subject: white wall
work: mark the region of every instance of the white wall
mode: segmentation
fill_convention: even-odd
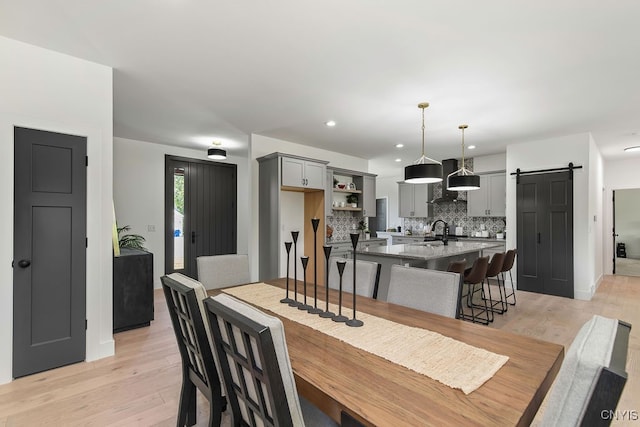
[[[326,150],[268,137],[252,134],[250,138],[249,148],[250,152],[250,168],[251,220],[249,251],[249,256],[252,280],[258,280],[258,262],[259,256],[258,243],[259,239],[258,220],[259,216],[258,207],[258,177],[259,165],[256,159],[265,155],[275,152],[301,156],[329,162],[328,166],[364,172],[369,172],[367,160],[360,158],[341,154]],[[286,200],[289,205],[293,202],[294,198]],[[282,234],[279,241],[283,241]]]
[[[640,156],[636,156],[625,159],[617,160],[608,160],[604,162],[604,183],[603,210],[604,226],[602,231],[604,259],[605,264],[604,269],[605,274],[612,274],[613,264],[612,258],[614,249],[612,236],[613,220],[613,206],[612,199],[614,190],[629,189],[640,188],[640,174],[637,172],[640,167]]]
[[[0,69],[0,148],[6,164],[0,172],[0,178],[4,183],[0,195],[0,227],[3,238],[0,244],[0,337],[0,383],[9,382],[12,377],[13,274],[11,267],[13,256],[13,126],[21,126],[56,132],[86,136],[89,161],[87,172],[87,234],[89,243],[87,251],[87,299],[86,306],[88,323],[86,349],[86,360],[93,360],[114,354],[114,343],[112,333],[112,248],[111,244],[112,204],[112,69],[108,67],[5,38],[0,36],[0,56],[3,60]]]
[[[597,289],[603,277],[604,271],[604,250],[602,228],[603,230],[603,203],[604,181],[604,167],[602,157],[591,135],[589,135],[589,184],[588,188],[589,200],[589,226],[590,244],[589,249],[592,262],[590,264],[591,270],[591,274],[595,282],[595,288]]]
[[[206,149],[198,150],[120,138],[114,138],[114,202],[118,226],[131,225],[131,233],[143,235],[146,239],[145,247],[154,254],[154,287],[161,287],[160,278],[165,272],[164,223],[165,155],[170,155],[207,160]],[[222,162],[237,164],[237,219],[238,223],[237,246],[237,253],[248,253],[248,233],[249,211],[247,158],[228,155],[228,159]],[[148,231],[148,225],[155,226],[155,232]]]
[[[506,153],[502,153],[498,154],[492,155],[473,157],[473,171],[476,173],[487,173],[500,171],[504,171],[506,166]]]
[[[589,134],[586,133],[538,141],[508,145],[507,150],[507,213],[506,217],[509,231],[507,235],[507,247],[516,247],[517,240],[516,231],[516,178],[508,174],[519,168],[524,171],[562,167],[566,167],[570,161],[584,168],[574,171],[574,185],[573,189],[574,205],[574,298],[589,300],[595,291],[598,279],[592,266],[595,257],[594,250],[595,235],[600,233],[600,229],[592,225],[593,217],[598,213],[593,211],[594,207],[590,200],[596,181],[590,183],[589,176],[594,165],[590,160],[591,150],[596,148],[591,146],[592,141]]]

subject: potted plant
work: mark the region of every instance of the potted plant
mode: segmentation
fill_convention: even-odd
[[[370,231],[366,222],[364,218],[358,222],[358,229],[362,235],[362,236],[365,240],[369,240],[370,238]]]
[[[146,239],[143,236],[135,234],[123,234],[131,229],[129,225],[122,226],[124,227],[117,228],[119,243],[119,248],[129,248],[133,249],[146,250],[146,249],[143,245]]]
[[[357,207],[358,199],[358,195],[356,194],[350,194],[346,196],[346,202],[351,205],[351,207],[355,208]]]

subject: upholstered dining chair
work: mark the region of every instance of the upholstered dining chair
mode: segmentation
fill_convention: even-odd
[[[628,377],[625,369],[631,325],[621,321],[596,315],[583,325],[574,339],[566,354],[561,367],[546,401],[546,405],[536,417],[535,421],[540,421],[540,426],[594,426],[609,425]]]
[[[210,408],[209,426],[220,426],[221,420],[221,413],[225,411],[227,405],[220,379],[219,372],[213,350],[213,343],[207,318],[204,314],[203,300],[207,295],[203,285],[197,281],[178,273],[174,273],[167,276],[162,276],[161,280],[166,300],[182,361],[182,384],[177,422],[177,426],[193,426],[196,421],[196,387],[208,399]]]
[[[356,260],[356,294],[372,298],[377,298],[378,287],[380,276],[381,265],[375,262],[360,260]],[[337,261],[347,261],[343,273],[343,291],[353,293],[353,260],[337,257],[329,257],[329,287],[335,289],[339,289],[339,275],[337,267]]]
[[[227,394],[232,411],[232,426],[337,426],[334,421],[318,409],[298,396],[291,366],[282,322],[278,318],[268,315],[254,307],[226,294],[222,294],[204,300],[214,341],[226,385]]]
[[[247,254],[227,254],[225,255],[200,256],[196,258],[198,279],[206,289],[217,289],[250,282],[249,263]]]
[[[393,303],[420,310],[453,318],[458,317],[461,286],[459,273],[446,272],[421,268],[409,267],[398,265],[392,265],[391,268],[389,288],[387,302]]]

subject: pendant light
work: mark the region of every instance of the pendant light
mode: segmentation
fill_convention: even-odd
[[[405,167],[405,182],[414,184],[433,183],[442,181],[442,164],[435,160],[426,157],[424,151],[424,136],[425,130],[424,111],[430,104],[426,102],[424,102],[417,105],[422,111],[422,154],[420,158],[416,160],[413,164]]]
[[[208,152],[207,157],[214,160],[224,160],[227,158],[226,154],[226,150],[219,148],[218,148],[221,144],[220,142],[216,141],[212,143],[213,147],[208,149]]]
[[[464,146],[464,131],[469,125],[463,124],[458,127],[462,132],[462,168],[448,175],[447,180],[447,190],[454,191],[468,191],[480,189],[480,177],[465,167]]]

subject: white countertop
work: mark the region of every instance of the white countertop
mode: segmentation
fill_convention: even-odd
[[[379,246],[366,248],[357,250],[356,253],[363,254],[406,259],[413,259],[428,260],[442,258],[446,258],[462,254],[474,252],[478,252],[484,249],[498,247],[502,245],[496,241],[483,243],[479,242],[465,242],[461,241],[453,242],[450,241],[448,245],[444,245],[439,241],[408,244],[403,244],[387,246]]]

